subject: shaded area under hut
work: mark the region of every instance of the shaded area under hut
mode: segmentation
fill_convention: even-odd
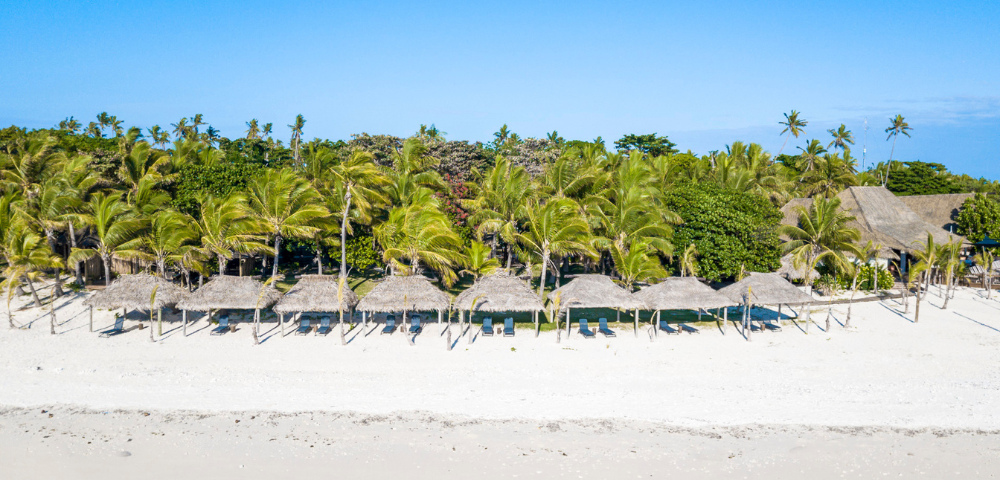
[[[275,304],[281,296],[280,292],[270,285],[265,287],[264,283],[248,276],[234,276],[222,275],[213,277],[201,287],[178,303],[176,308],[182,309],[186,335],[187,311],[194,311],[207,312],[210,320],[213,311],[228,310],[254,310],[254,317],[255,327],[260,318],[260,310],[269,308]]]
[[[754,327],[749,314],[751,305],[776,305],[778,309],[778,317],[780,321],[782,306],[803,305],[808,305],[816,302],[811,296],[803,292],[776,273],[765,273],[753,272],[743,279],[718,291],[732,301],[743,306],[743,314],[742,324],[748,338]],[[806,322],[808,322],[808,309]]]
[[[536,338],[539,330],[538,312],[544,311],[544,305],[540,298],[525,281],[521,278],[502,272],[480,278],[469,288],[460,293],[453,302],[453,307],[459,311],[459,321],[461,325],[464,321],[464,312],[470,311],[470,325],[472,321],[471,312],[503,313],[520,312],[531,312],[535,326]]]
[[[660,320],[660,311],[665,310],[697,310],[699,321],[702,313],[714,308],[718,318],[718,310],[722,309],[724,325],[727,320],[727,314],[726,307],[737,305],[733,300],[699,281],[694,277],[670,277],[657,284],[644,287],[632,296],[644,304],[647,309],[655,311],[656,320],[658,325]],[[660,330],[655,325],[654,332]]]
[[[565,312],[567,335],[571,330],[571,309],[585,309],[589,308],[602,309],[616,309],[616,316],[620,316],[621,310],[633,310],[636,323],[638,322],[638,311],[645,308],[644,304],[633,296],[630,292],[619,286],[608,276],[596,274],[583,274],[574,276],[570,282],[551,292],[547,297],[553,305],[558,303],[559,313]]]
[[[84,301],[84,305],[89,307],[90,313],[90,331],[93,332],[93,308],[113,310],[123,308],[122,319],[129,309],[149,312],[151,308],[157,311],[158,321],[162,318],[162,308],[173,308],[188,295],[187,291],[165,279],[144,273],[139,274],[121,275],[108,286]],[[152,298],[154,288],[156,292],[155,298]]]
[[[406,331],[410,330],[407,321],[407,314],[413,312],[431,312],[436,311],[438,315],[438,323],[442,322],[444,312],[448,309],[451,302],[448,295],[433,285],[429,279],[421,275],[400,276],[392,275],[386,277],[357,303],[356,309],[362,312],[364,321],[367,322],[366,314],[384,313],[388,314],[401,313]]]
[[[282,327],[282,335],[284,335],[284,316],[298,314],[301,322],[302,313],[338,313],[349,312],[348,318],[353,318],[353,311],[359,300],[356,294],[347,284],[346,279],[341,293],[340,288],[339,275],[303,275],[295,285],[279,299],[273,309],[279,316],[279,321]],[[343,315],[339,315],[339,324],[343,325]]]

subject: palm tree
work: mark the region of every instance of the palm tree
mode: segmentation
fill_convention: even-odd
[[[844,324],[845,328],[849,328],[852,315],[853,300],[855,296],[858,286],[858,278],[864,265],[872,265],[882,247],[882,244],[875,244],[869,240],[866,245],[858,248],[857,251],[858,255],[856,263],[849,264],[849,272],[852,279],[851,294],[846,320]],[[873,288],[877,296],[878,291],[879,269],[876,263],[873,270]]]
[[[96,118],[101,134],[100,136],[103,136],[104,129],[112,125],[112,120],[115,118],[111,116],[106,112],[101,112]]]
[[[77,228],[82,229],[92,224],[92,218],[87,209],[87,201],[92,191],[98,187],[100,180],[100,175],[91,168],[92,157],[77,155],[70,158],[62,164],[62,170],[58,175],[66,189],[68,195],[72,196],[72,201],[67,203],[68,210],[62,214],[66,227],[67,234],[71,249],[78,248]],[[75,274],[76,283],[81,286],[85,285],[81,267],[79,262],[72,262]]]
[[[802,147],[797,147],[801,152],[800,154],[799,169],[803,171],[809,171],[813,169],[816,162],[820,159],[822,154],[826,153],[826,149],[824,148],[819,140],[812,139],[804,150]]]
[[[64,155],[55,153],[56,142],[54,138],[47,136],[35,134],[28,137],[22,141],[11,142],[7,147],[7,152],[0,155],[0,179],[5,185],[18,189],[26,198],[35,196],[40,185],[54,173]]]
[[[110,284],[110,266],[112,258],[118,256],[118,252],[131,240],[143,233],[147,226],[145,221],[136,217],[134,210],[116,196],[106,196],[100,193],[93,195],[87,207],[91,213],[93,221],[92,228],[92,239],[93,247],[83,249],[79,248],[73,249],[70,258],[70,262],[79,262],[95,256],[101,257],[104,267],[105,286]]]
[[[213,255],[217,258],[220,276],[224,274],[226,262],[237,254],[273,253],[257,232],[264,229],[256,220],[251,218],[246,206],[244,197],[236,193],[225,198],[206,197],[202,203],[197,229],[201,234],[202,250],[206,256]],[[197,256],[198,252],[189,252],[188,260],[192,260]]]
[[[290,142],[294,151],[294,165],[299,166],[301,165],[300,158],[300,152],[301,136],[303,132],[304,125],[306,121],[302,115],[298,114],[295,119],[294,123],[288,126],[291,130],[292,136]]]
[[[165,271],[168,261],[177,255],[182,254],[185,247],[197,239],[197,233],[192,226],[193,220],[177,211],[165,210],[151,216],[149,228],[146,234],[123,245],[119,255],[123,258],[136,258],[154,263],[157,268],[157,274],[165,279]]]
[[[521,207],[526,229],[517,235],[517,242],[526,259],[534,255],[541,260],[541,272],[539,290],[539,297],[543,296],[545,285],[546,272],[550,267],[558,275],[559,269],[551,259],[552,255],[560,256],[574,254],[584,254],[596,256],[588,241],[590,230],[587,224],[580,216],[576,202],[565,198],[552,198],[540,205],[537,200],[531,200]]]
[[[630,292],[636,282],[665,277],[667,273],[663,268],[656,256],[656,249],[643,239],[634,239],[627,250],[622,250],[616,245],[612,245],[610,253],[620,277],[619,283]]]
[[[148,181],[151,187],[160,182],[164,177],[162,172],[170,165],[170,159],[164,152],[152,149],[150,145],[144,141],[136,144],[131,153],[123,159],[121,165],[116,173],[118,178],[128,189],[127,197],[129,202],[135,205],[140,193],[140,183],[144,180]]]
[[[409,275],[420,274],[425,266],[439,274],[444,284],[450,287],[457,279],[453,269],[462,264],[461,239],[452,229],[451,222],[439,209],[437,200],[430,196],[423,196],[416,199],[412,205],[394,207],[389,213],[386,221],[374,228],[375,238],[383,249],[383,258],[393,272]]]
[[[3,273],[4,277],[9,279],[14,278],[24,282],[29,286],[36,307],[42,307],[34,282],[40,280],[42,271],[51,268],[61,268],[63,264],[61,259],[48,248],[41,237],[24,226],[17,226],[12,231],[7,233],[4,249],[7,262],[7,266]]]
[[[983,283],[987,293],[987,298],[991,298],[991,273],[993,264],[995,259],[992,251],[984,249],[973,257],[974,262],[983,269]]]
[[[183,117],[176,123],[170,125],[174,127],[173,134],[175,138],[179,139],[188,137],[191,127],[187,123],[187,118]]]
[[[82,127],[81,123],[72,116],[67,118],[59,123],[59,129],[62,130],[68,131],[73,134],[75,134],[80,131]]]
[[[893,143],[888,164],[891,165],[893,160],[895,144],[900,134],[910,137],[909,131],[912,130],[902,115],[897,114],[896,117],[890,119],[890,126],[885,129],[885,132],[888,133],[887,141],[892,137]],[[889,169],[887,166],[886,175],[883,182],[883,186],[885,186],[887,182],[889,174]]]
[[[372,212],[377,206],[385,204],[387,200],[380,187],[387,185],[388,181],[374,162],[372,154],[359,150],[353,150],[346,161],[338,163],[331,168],[330,181],[339,186],[344,195],[336,195],[344,200],[338,208],[330,208],[331,212],[341,214],[341,263],[339,277],[347,277],[347,264],[346,251],[347,235],[353,233],[350,221],[352,217],[359,223],[368,224],[372,222]]]
[[[387,177],[388,185],[386,193],[387,198],[395,205],[407,206],[413,203],[415,198],[429,194],[431,188],[443,188],[444,184],[439,173],[432,169],[440,163],[435,157],[429,156],[427,146],[414,137],[405,141],[402,149],[392,153],[393,168],[383,169],[383,174]]]
[[[260,138],[260,130],[258,126],[258,119],[251,119],[251,121],[245,123],[247,127],[246,134],[246,139],[251,140]]]
[[[776,157],[780,156],[790,137],[798,138],[803,131],[802,129],[808,124],[808,121],[799,118],[800,112],[792,110],[790,114],[785,114],[785,121],[778,123],[786,127],[779,133],[782,135],[788,133],[784,142]]]
[[[833,154],[825,154],[814,164],[814,168],[804,174],[801,178],[808,196],[820,196],[831,197],[835,196],[846,187],[856,185],[857,181],[856,176],[851,171],[849,165],[836,153]]]
[[[853,145],[855,142],[852,134],[850,130],[847,130],[845,125],[842,123],[838,129],[830,129],[826,130],[832,135],[833,139],[827,146],[828,149],[832,147],[833,149],[839,148],[845,152],[849,150],[848,144]]]
[[[681,277],[689,276],[696,276],[698,272],[697,260],[697,256],[699,253],[696,248],[695,244],[692,243],[686,247],[683,253],[679,256],[678,263]]]
[[[950,291],[953,285],[955,274],[962,263],[961,256],[962,245],[960,241],[951,241],[941,246],[941,263],[946,285],[944,303],[941,309],[947,309],[948,304],[950,297]]]
[[[95,122],[89,122],[88,127],[84,130],[84,134],[96,138],[102,138],[103,134],[99,125]]]
[[[281,243],[284,238],[303,239],[312,238],[319,229],[313,224],[318,220],[328,216],[329,212],[319,201],[319,194],[309,183],[288,169],[269,171],[251,183],[248,190],[248,206],[251,213],[258,221],[263,233],[274,238],[274,260],[272,268],[272,276],[277,276],[280,258]]]
[[[192,135],[196,137],[199,132],[199,126],[207,124],[203,120],[203,114],[197,114],[192,117],[191,130]]]
[[[159,125],[155,125],[148,129],[148,132],[153,144],[157,146],[162,149],[169,141],[170,136],[168,132],[164,130],[163,131]]]
[[[57,232],[65,226],[69,215],[78,205],[79,199],[75,197],[62,179],[57,176],[44,182],[35,196],[27,198],[16,204],[16,209],[25,223],[43,233],[52,254],[57,256]],[[61,270],[57,268],[55,274],[54,294],[57,298],[62,295],[61,281]]]
[[[531,177],[523,166],[513,167],[509,161],[502,156],[498,156],[495,165],[483,174],[474,169],[473,176],[479,177],[481,181],[468,183],[474,199],[461,202],[465,206],[475,212],[469,219],[470,224],[477,225],[476,230],[477,235],[481,240],[486,233],[494,236],[493,249],[494,251],[498,235],[507,245],[506,269],[511,269],[514,246],[519,229],[518,225],[521,218],[521,207],[530,195]]]
[[[940,249],[935,243],[933,236],[928,232],[926,242],[916,242],[919,248],[912,253],[923,265],[922,267],[923,275],[917,279],[916,305],[914,322],[919,322],[920,303],[929,285],[931,275],[934,265],[936,265],[940,254]]]
[[[485,275],[491,275],[501,268],[498,259],[490,257],[491,249],[481,242],[473,241],[470,245],[464,249],[464,258],[462,262],[464,267],[459,273],[472,275],[475,280]]]
[[[798,269],[805,268],[806,273],[805,283],[809,286],[812,282],[811,273],[820,261],[834,270],[847,270],[846,252],[852,253],[859,257],[855,243],[860,240],[860,232],[848,224],[856,219],[840,209],[840,199],[835,197],[830,199],[817,196],[809,208],[798,206],[795,211],[798,216],[798,225],[783,225],[778,231],[790,239],[782,246],[783,253],[792,255],[794,267]]]

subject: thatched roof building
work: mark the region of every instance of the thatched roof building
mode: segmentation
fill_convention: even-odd
[[[804,280],[806,276],[807,266],[803,264],[800,268],[796,268],[791,254],[787,254],[780,259],[781,267],[775,273],[790,281],[795,280]],[[810,276],[813,279],[817,279],[821,276],[818,271],[812,269]]]
[[[544,305],[538,296],[523,279],[504,273],[499,273],[478,279],[473,286],[460,293],[453,302],[454,308],[465,311],[472,309],[472,303],[476,299],[475,311],[494,312],[531,312],[544,310]]]
[[[273,309],[277,314],[288,314],[302,312],[331,312],[348,311],[354,308],[358,303],[358,298],[354,291],[345,283],[343,293],[343,303],[338,302],[339,278],[335,275],[303,275],[300,279],[286,294],[282,296]]]
[[[789,304],[793,305],[814,303],[814,299],[775,273],[760,273],[754,272],[740,281],[719,290],[718,292],[738,304],[743,304],[743,296],[749,289],[751,293],[751,304],[774,305]]]
[[[223,275],[214,277],[204,285],[177,304],[177,308],[184,310],[199,311],[204,311],[224,309],[237,310],[249,310],[269,308],[277,302],[282,294],[272,286],[267,286],[263,291],[263,297],[260,292],[264,284],[250,276],[233,276]]]
[[[861,234],[860,244],[865,244],[869,241],[884,245],[879,256],[883,258],[899,258],[890,250],[903,251],[911,251],[918,248],[918,242],[926,242],[928,231],[934,238],[935,242],[946,243],[954,239],[963,240],[960,236],[950,234],[939,226],[929,223],[911,209],[902,200],[883,187],[850,187],[841,192],[838,197],[841,201],[841,207],[855,217],[855,221],[850,222],[849,226],[857,228]],[[797,207],[801,206],[808,210],[813,200],[808,198],[797,198],[791,200],[781,209],[784,215],[783,224],[798,225]]]
[[[154,288],[156,288],[156,296],[152,308],[155,310],[163,308],[172,308],[189,294],[186,290],[160,277],[141,273],[129,275],[121,275],[105,288],[84,301],[84,305],[100,309],[116,309],[121,308],[148,311],[151,307],[151,296]]]
[[[954,234],[958,227],[956,222],[959,211],[966,200],[974,197],[975,193],[959,193],[955,194],[921,195],[903,196],[897,197],[913,211],[928,223]]]
[[[575,276],[569,283],[549,293],[547,298],[551,301],[560,295],[560,310],[567,308],[603,308],[642,309],[646,308],[644,304],[638,300],[629,292],[615,284],[609,276],[595,274],[584,274]]]
[[[443,311],[448,309],[450,302],[449,296],[433,285],[429,279],[421,275],[402,276],[390,275],[372,289],[357,305],[357,310],[365,312],[373,312],[386,313],[408,311]]]
[[[694,310],[724,307],[736,305],[733,301],[693,277],[670,277],[657,284],[648,286],[632,295],[650,310]]]

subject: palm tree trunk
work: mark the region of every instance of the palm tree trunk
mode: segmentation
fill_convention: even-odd
[[[226,262],[223,256],[222,255],[218,255],[219,275],[221,276],[225,274],[225,266]]]
[[[779,150],[779,151],[775,156],[774,158],[777,159],[781,154],[791,136],[790,132],[786,137],[785,141],[784,141],[782,146]],[[714,168],[714,159],[713,161],[713,170]]]
[[[321,275],[323,274],[322,253],[322,248],[319,242],[317,242],[316,249],[316,260],[318,267],[318,274]]]
[[[949,272],[946,276],[946,286],[945,291],[944,302],[942,308],[946,310],[948,306],[948,304],[950,297],[950,293],[952,281],[952,277]]]
[[[917,290],[915,296],[915,302],[916,302],[914,323],[918,323],[919,319],[920,305],[925,291],[924,284],[929,282],[929,270],[923,275],[923,279],[918,278],[917,286]]]
[[[341,230],[341,262],[339,276],[341,278],[345,278],[347,274],[346,251],[346,238],[348,217],[352,197],[349,186],[345,195],[345,207],[343,212]]]
[[[885,177],[884,177],[882,186],[884,187],[886,186],[891,168],[892,157],[894,156],[894,149],[895,145],[898,135],[896,135],[893,140],[893,144],[890,155],[889,161],[887,162],[886,173]]]
[[[104,269],[105,277],[105,286],[108,286],[110,283],[110,255],[101,255],[101,257]]]
[[[513,250],[512,245],[507,244],[507,252],[506,269],[509,271],[511,267],[513,254]]]
[[[74,270],[76,281],[81,287],[84,286],[84,282],[80,266],[80,262],[74,262]],[[71,249],[76,249],[77,245],[74,226],[72,222],[68,222],[68,228],[71,245]]]
[[[281,235],[275,235],[275,253],[272,271],[272,277],[277,277],[278,271],[280,252],[281,239]]]
[[[847,316],[844,327],[846,328],[850,328],[850,323],[852,311],[853,301],[854,297],[856,293],[857,283],[857,275],[855,275],[852,283],[851,292],[851,296],[849,302],[849,306]],[[877,270],[876,272],[876,278],[877,276]],[[877,284],[877,277],[876,282]]]
[[[539,296],[541,297],[544,303],[544,292],[546,276],[546,271],[548,267],[549,259],[549,253],[548,248],[544,248],[542,258],[542,266],[540,276]]]

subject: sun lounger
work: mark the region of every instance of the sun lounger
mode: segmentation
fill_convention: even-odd
[[[680,324],[679,326],[681,330],[690,334],[700,333],[699,329],[696,328],[686,324]]]
[[[386,319],[386,326],[381,330],[381,334],[393,334],[396,328],[395,319],[395,315],[389,315]]]
[[[599,332],[603,334],[606,337],[616,337],[615,332],[609,328],[608,329],[607,322],[607,318],[599,318]]]
[[[778,332],[782,331],[782,329],[780,325],[770,322],[761,322],[764,327],[764,328],[770,331]]]
[[[422,332],[421,319],[420,315],[413,315],[411,319],[411,325],[408,333],[414,334],[418,334]]]
[[[229,318],[229,314],[221,314],[219,317],[218,327],[211,331],[211,335],[222,335],[230,331]]]
[[[113,336],[123,333],[124,331],[123,327],[124,323],[124,316],[120,316],[116,318],[114,327],[108,330],[100,332],[99,336],[107,338]]]
[[[595,333],[589,329],[588,324],[588,319],[579,319],[579,332],[586,338],[596,338]]]
[[[492,336],[494,332],[493,330],[492,317],[484,317],[481,330],[483,336]]]
[[[670,326],[666,320],[659,320],[659,329],[664,332],[668,334],[675,334],[675,335],[680,333],[680,331]]]
[[[323,316],[321,319],[321,325],[317,330],[317,334],[322,335],[327,335],[332,331],[332,327],[330,325],[330,316]]]
[[[309,318],[301,318],[299,327],[298,327],[295,332],[296,335],[306,335],[311,332],[312,328],[311,322]]]
[[[751,332],[759,332],[763,331],[763,328],[757,325],[754,321],[749,321]]]
[[[504,327],[503,334],[505,337],[510,336],[514,336],[514,323],[512,317],[504,318]]]

